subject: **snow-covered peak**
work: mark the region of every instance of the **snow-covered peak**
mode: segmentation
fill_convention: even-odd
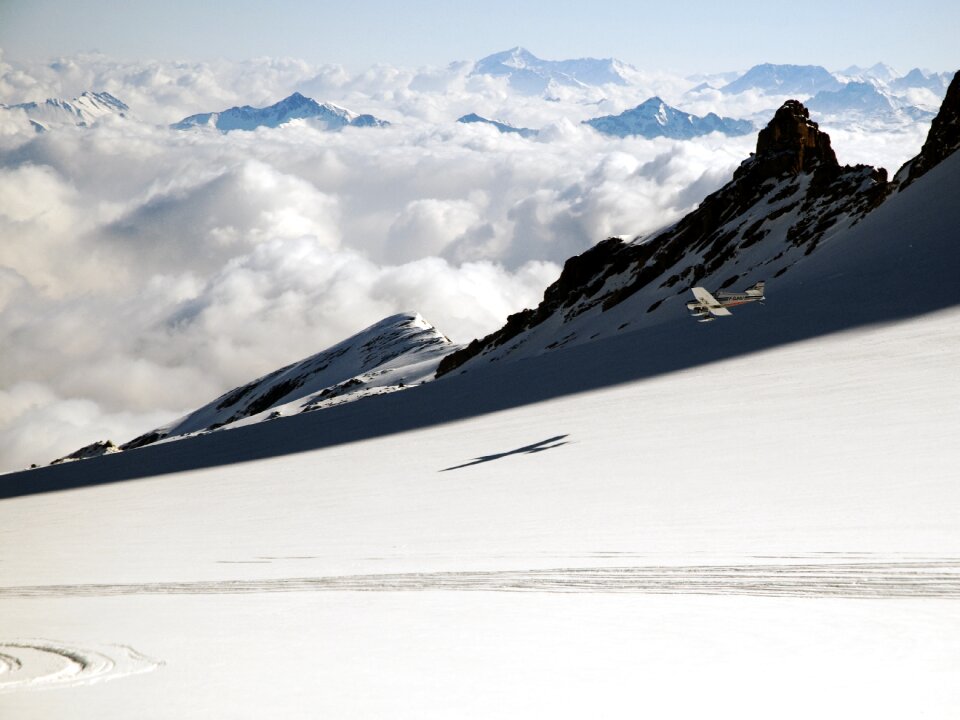
[[[363,127],[374,127],[385,126],[390,124],[371,115],[357,113],[332,103],[320,103],[295,91],[293,94],[270,106],[259,108],[248,106],[233,107],[219,112],[202,113],[190,116],[172,125],[172,128],[181,130],[199,127],[211,127],[227,133],[232,130],[253,130],[259,127],[276,127],[296,119],[303,119],[318,123],[328,130],[339,130],[346,126]]]
[[[322,352],[268,374],[230,391],[174,422],[137,438],[121,446],[125,451],[161,440],[237,424],[247,424],[320,409],[374,395],[397,391],[432,379],[441,358],[458,347],[418,313],[400,313],[386,318]]]
[[[838,90],[842,83],[822,66],[806,66],[764,63],[753,67],[737,79],[721,88],[722,92],[730,94],[740,93],[752,89],[771,94],[790,94],[802,97],[809,97],[823,90]]]
[[[517,134],[525,138],[536,137],[540,132],[535,129],[518,127],[502,122],[486,118],[475,113],[469,113],[458,118],[457,122],[464,124],[483,124],[492,126],[502,133],[513,134]]]
[[[901,118],[910,121],[932,118],[934,113],[918,108],[899,98],[892,95],[872,82],[862,81],[852,81],[835,91],[820,91],[806,103],[809,108],[823,115],[842,115],[865,116],[876,119],[891,119]]]
[[[475,63],[473,74],[507,77],[513,89],[526,94],[536,94],[546,92],[551,85],[570,86],[601,86],[607,84],[625,85],[627,81],[624,75],[626,66],[613,59],[584,58],[552,61],[539,58],[520,46],[485,57]]]
[[[59,98],[50,98],[42,102],[29,102],[8,106],[0,105],[0,108],[23,110],[38,130],[42,130],[71,125],[86,127],[107,116],[123,116],[130,110],[127,105],[109,93],[85,91],[79,96],[70,100]]]
[[[587,120],[583,122],[606,134],[622,137],[639,135],[650,138],[657,137],[669,137],[679,139],[686,139],[714,132],[721,132],[728,135],[741,135],[753,132],[754,128],[750,121],[727,118],[722,118],[713,113],[700,117],[689,114],[668,105],[658,96],[654,96],[634,108],[615,116],[609,115]]]
[[[879,62],[868,68],[856,66],[851,66],[835,74],[842,80],[850,81],[869,82],[880,86],[885,87],[895,80],[901,77],[900,73],[890,66],[881,62]]]

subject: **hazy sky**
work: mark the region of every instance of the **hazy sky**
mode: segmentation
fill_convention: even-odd
[[[642,68],[688,72],[742,69],[761,62],[819,64],[835,69],[884,61],[902,72],[916,66],[939,70],[955,69],[960,62],[957,40],[960,35],[960,4],[952,0],[807,0],[801,4],[751,0],[722,3],[711,0],[636,2],[600,0],[487,0],[477,3],[426,0],[364,0],[360,2],[313,0],[213,0],[201,2],[194,0],[0,0],[0,45],[8,60],[37,60],[94,49],[119,58],[207,60],[219,57],[236,60],[265,55],[295,57],[316,63],[341,63],[354,70],[379,62],[410,66],[441,65],[457,59],[473,59],[520,44],[543,58],[615,57]]]

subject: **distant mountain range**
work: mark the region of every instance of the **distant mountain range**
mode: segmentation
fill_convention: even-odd
[[[223,111],[195,114],[171,125],[172,129],[185,130],[200,127],[216,128],[222,132],[228,132],[234,130],[253,130],[259,127],[267,127],[274,128],[296,119],[304,119],[319,123],[329,130],[339,130],[347,126],[358,127],[382,127],[390,124],[369,114],[359,114],[345,108],[329,103],[320,103],[297,92],[288,97],[268,107],[258,108],[250,106],[233,107]]]
[[[502,133],[511,133],[518,134],[522,137],[527,138],[536,137],[540,131],[534,129],[517,127],[504,123],[483,117],[474,113],[471,113],[458,118],[457,122],[465,124],[472,124],[477,123],[490,125],[494,127]]]
[[[626,71],[630,67],[616,59],[601,59],[587,58],[553,61],[540,59],[522,47],[515,48],[487,56],[476,62],[472,74],[499,77],[507,77],[512,88],[526,94],[538,94],[544,92],[553,84],[564,86],[601,86],[606,84],[627,85]]]
[[[736,94],[751,90],[759,90],[768,94],[789,94],[809,97],[821,91],[829,91],[841,89],[842,83],[823,67],[810,65],[806,66],[784,64],[778,65],[768,63],[755,66],[734,81],[720,88],[723,93]]]
[[[734,95],[751,89],[774,95],[792,94],[804,98],[811,97],[820,92],[840,91],[847,82],[866,82],[893,93],[902,93],[912,89],[928,89],[942,98],[952,77],[952,73],[927,73],[915,68],[902,77],[888,65],[879,63],[869,68],[851,67],[834,74],[821,66],[811,65],[807,66],[767,64],[756,65],[735,80],[721,87],[721,92]]]
[[[824,115],[856,115],[884,119],[902,116],[911,120],[929,120],[936,114],[916,107],[881,90],[875,85],[868,82],[848,82],[837,91],[821,91],[808,100],[806,104],[809,109]]]
[[[601,116],[583,122],[606,134],[622,137],[639,135],[647,138],[666,137],[677,139],[687,139],[714,132],[720,132],[732,136],[748,134],[754,131],[754,125],[750,121],[727,118],[722,118],[713,113],[700,117],[682,111],[668,105],[659,97],[652,97],[636,107],[617,115]]]
[[[51,98],[41,102],[29,102],[12,105],[0,105],[0,109],[23,110],[37,131],[44,131],[55,127],[71,125],[85,127],[92,125],[98,120],[109,115],[123,116],[130,110],[126,104],[107,92],[87,92],[70,100]]]

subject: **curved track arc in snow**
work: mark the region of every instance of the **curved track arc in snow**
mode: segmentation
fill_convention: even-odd
[[[0,641],[0,694],[32,690],[83,685],[151,671],[162,665],[161,661],[150,658],[127,646],[121,645],[102,645],[83,647],[47,640],[30,639],[5,642]]]

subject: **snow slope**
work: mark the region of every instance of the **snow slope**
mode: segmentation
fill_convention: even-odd
[[[18,675],[0,673],[0,682],[22,682],[0,698],[3,716],[100,718],[315,717],[383,718],[651,716],[798,719],[824,714],[892,720],[913,715],[948,720],[960,701],[960,536],[954,523],[960,499],[956,470],[958,313],[955,309],[905,323],[872,327],[717,363],[414,430],[258,460],[0,502],[0,654],[23,661]],[[329,411],[171,444],[169,450],[207,453],[213,440],[249,443],[297,435],[320,438],[346,423],[370,423],[448,385],[444,402],[515,391],[505,366],[480,381],[480,372]],[[108,682],[60,684],[22,648],[33,636],[80,656],[108,655],[120,669]],[[575,349],[562,356],[513,364],[531,382],[561,382],[590,359]],[[643,361],[642,333],[632,333],[633,346],[616,342],[593,366]],[[155,462],[159,446],[113,456]],[[51,690],[36,693],[21,683],[39,677]],[[128,675],[128,649],[145,658]]]
[[[418,314],[408,313],[388,317],[326,350],[234,389],[168,425],[149,432],[121,446],[122,450],[134,449],[164,439],[176,438],[198,432],[275,419],[283,416],[313,411],[375,395],[398,391],[432,378],[441,357],[457,347]]]

